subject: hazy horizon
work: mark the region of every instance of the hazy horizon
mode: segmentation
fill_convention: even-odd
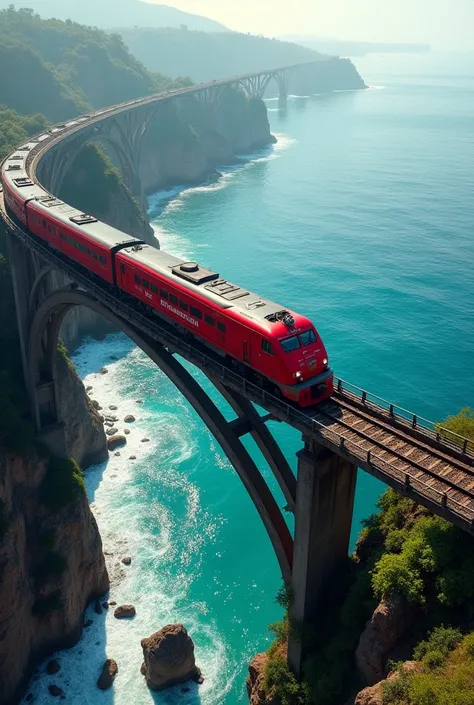
[[[220,0],[163,0],[166,4],[191,13],[207,16],[226,25],[229,29],[274,37],[291,34],[306,35],[357,41],[428,43],[436,49],[474,50],[474,42],[472,30],[474,26],[474,0],[433,0],[362,0],[357,3],[346,0],[332,0],[330,7],[322,0],[293,0],[289,10],[267,0],[240,0],[239,4]],[[163,4],[162,0],[146,0],[156,4]]]

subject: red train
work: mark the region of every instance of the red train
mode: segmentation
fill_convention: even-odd
[[[302,406],[310,406],[330,396],[333,391],[333,374],[329,366],[325,347],[314,326],[308,319],[226,280],[218,274],[193,262],[187,262],[106,225],[55,198],[29,178],[26,168],[26,159],[29,151],[36,145],[36,140],[20,148],[3,162],[1,177],[4,189],[4,203],[9,214],[31,233],[40,238],[110,285],[128,293],[169,322],[189,331],[222,356],[228,358],[241,372],[250,367],[253,380]]]

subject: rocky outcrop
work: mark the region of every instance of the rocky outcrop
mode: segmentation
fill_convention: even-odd
[[[47,462],[38,458],[17,457],[0,450],[0,497],[3,517],[0,538],[0,681],[0,705],[15,702],[27,681],[35,662],[59,648],[70,647],[79,639],[82,630],[84,609],[90,600],[103,594],[108,588],[108,581],[98,529],[84,493],[79,492],[61,506],[55,501],[54,509],[49,507],[44,494],[44,481],[48,471]]]
[[[203,104],[193,96],[177,103],[171,102],[163,106],[150,130],[140,165],[140,177],[145,193],[150,193],[182,184],[196,184],[204,182],[215,174],[216,166],[236,162],[236,155],[254,151],[274,142],[275,138],[271,135],[266,106],[262,100],[248,99],[237,91],[229,89],[223,97],[215,115],[212,119]]]
[[[115,618],[120,619],[133,618],[136,614],[136,608],[132,605],[121,605],[116,608],[114,612]]]
[[[116,661],[112,659],[107,659],[103,667],[102,672],[98,680],[97,685],[99,689],[103,690],[107,690],[112,686],[116,676],[118,672],[118,667]]]
[[[354,701],[354,705],[383,705],[383,687],[385,682],[397,680],[400,676],[400,671],[396,670],[390,673],[385,680],[381,681],[375,685],[366,688],[360,692],[359,692]],[[420,664],[416,662],[411,661],[409,662],[405,662],[401,667],[401,671],[407,673],[415,673],[421,670]]]
[[[107,445],[103,425],[98,411],[92,403],[86,393],[82,382],[77,375],[72,364],[63,353],[59,352],[56,366],[59,390],[59,397],[60,417],[66,420],[66,442],[69,455],[75,459],[80,467],[84,468],[107,459]]]
[[[125,445],[127,441],[126,440],[125,436],[119,435],[113,435],[107,439],[107,446],[110,451],[112,451],[119,447]]]
[[[268,661],[268,656],[265,652],[256,655],[249,664],[249,674],[246,681],[246,686],[250,705],[281,705],[280,699],[266,695],[264,688],[264,674],[266,665]]]
[[[385,676],[386,663],[390,653],[410,625],[411,614],[405,602],[398,596],[384,597],[375,610],[371,619],[367,624],[360,638],[355,654],[357,667],[364,681],[372,686],[382,680]]]
[[[142,672],[145,676],[148,687],[153,690],[162,690],[168,687],[193,679],[199,679],[200,671],[196,666],[194,654],[194,645],[186,630],[182,624],[174,624],[166,626],[148,638],[142,639],[141,643],[144,655],[144,662],[142,666]]]

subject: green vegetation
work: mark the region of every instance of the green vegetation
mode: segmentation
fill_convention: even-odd
[[[0,11],[0,64],[9,68],[0,74],[0,94],[2,102],[21,114],[40,113],[52,121],[64,120],[92,108],[97,108],[136,98],[159,91],[178,84],[167,77],[147,71],[141,63],[131,55],[119,36],[69,21],[43,20],[30,9],[15,10],[11,5],[7,10]]]
[[[399,678],[386,683],[383,702],[389,705],[474,705],[474,676],[467,676],[474,665],[474,635],[469,635],[461,642],[462,632],[471,629],[474,617],[474,542],[471,536],[389,488],[379,499],[377,505],[379,511],[366,521],[358,543],[356,555],[349,559],[330,585],[316,633],[298,625],[309,655],[304,665],[303,683],[297,684],[286,664],[285,651],[290,626],[287,615],[278,623],[270,627],[277,639],[268,651],[269,657],[264,680],[266,692],[280,697],[284,705],[330,705],[343,701],[360,686],[355,668],[354,655],[360,635],[375,606],[382,596],[400,594],[417,614],[406,640],[413,650],[413,658],[421,662],[423,670],[420,674],[405,673],[401,668]],[[464,410],[443,424],[454,430],[462,428],[462,433],[474,440],[474,415]]]
[[[225,31],[225,26],[209,18],[181,11],[176,8],[161,4],[153,4],[139,0],[102,0],[95,2],[80,0],[16,0],[15,5],[19,7],[29,7],[40,13],[42,17],[53,17],[63,20],[72,20],[93,26],[108,27],[112,26],[119,27],[129,26],[134,27],[177,27],[181,26],[204,31]],[[9,4],[9,0],[0,0],[0,8]]]
[[[44,116],[40,114],[21,116],[14,110],[0,106],[0,160],[2,159],[16,147],[33,135],[45,129],[48,125],[48,121]]]
[[[50,510],[57,511],[65,507],[80,495],[85,493],[85,488],[83,475],[82,471],[74,459],[67,459],[51,457],[48,464],[48,469],[44,479],[40,488],[41,501]]]
[[[41,599],[36,600],[32,607],[32,614],[36,616],[41,617],[51,613],[52,612],[61,609],[62,603],[61,595],[59,590],[54,590],[48,597]]]
[[[383,705],[471,705],[474,701],[474,632],[463,637],[460,631],[448,628],[440,627],[432,632],[427,640],[417,647],[414,654],[415,658],[421,662],[421,670],[417,672],[404,672],[400,666],[398,678],[383,684]]]

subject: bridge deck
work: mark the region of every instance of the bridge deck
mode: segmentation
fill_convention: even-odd
[[[330,400],[312,409],[300,409],[260,388],[224,364],[220,358],[198,341],[191,344],[174,328],[151,313],[147,315],[130,300],[119,299],[103,285],[89,279],[86,274],[65,257],[28,235],[9,220],[3,209],[3,198],[0,196],[0,213],[8,228],[27,246],[94,295],[96,299],[122,317],[133,326],[191,362],[217,381],[244,394],[247,398],[268,411],[275,420],[286,422],[302,432],[305,440],[323,445],[445,518],[474,534],[474,443],[446,431],[386,404],[339,381],[338,390]]]

